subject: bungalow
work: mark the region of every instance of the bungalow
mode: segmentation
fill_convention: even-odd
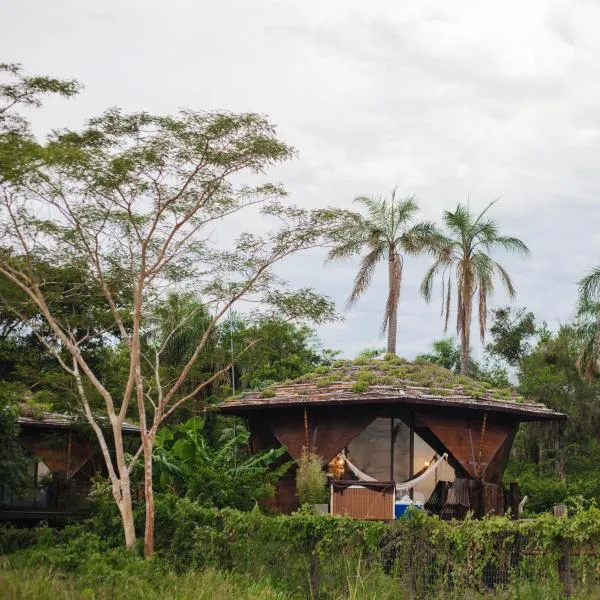
[[[559,421],[567,419],[565,415],[518,396],[513,389],[492,389],[488,384],[457,375],[437,365],[422,361],[410,362],[392,355],[380,359],[351,361],[340,361],[330,368],[323,367],[294,381],[288,381],[260,391],[250,391],[224,401],[219,407],[222,414],[243,416],[252,435],[252,451],[284,444],[291,459],[299,459],[305,447],[318,454],[332,477],[332,512],[346,513],[363,518],[378,518],[382,513],[369,512],[376,502],[365,498],[395,490],[394,497],[405,496],[447,517],[460,517],[470,510],[478,516],[489,513],[502,514],[511,505],[514,514],[518,506],[517,491],[510,498],[503,487],[503,474],[520,423],[530,421]],[[290,512],[298,506],[293,469],[278,482],[275,506],[281,512]],[[355,506],[346,499],[357,495]]]
[[[60,520],[84,512],[93,478],[96,474],[106,474],[106,467],[97,441],[87,422],[67,415],[46,412],[38,417],[21,416],[17,419],[21,429],[19,440],[30,460],[28,474],[31,484],[24,493],[17,494],[0,483],[0,521],[27,522]],[[139,427],[125,423],[122,430],[128,439],[139,434]]]

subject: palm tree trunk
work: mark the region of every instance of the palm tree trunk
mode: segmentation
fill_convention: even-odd
[[[391,312],[388,330],[387,352],[392,354],[396,354],[397,323],[397,307]]]
[[[469,369],[469,348],[470,340],[469,331],[468,327],[464,327],[461,331],[461,344],[460,367],[460,374],[464,375],[468,375]]]
[[[463,306],[457,308],[460,312],[461,353],[460,358],[460,375],[468,375],[469,371],[470,355],[470,335],[472,307],[472,295],[473,297],[469,268],[466,268],[463,278],[462,302]]]
[[[388,299],[389,315],[388,328],[387,353],[396,354],[397,330],[397,320],[398,304],[396,294],[396,288],[398,284],[397,280],[396,282],[398,265],[394,263],[396,259],[395,252],[392,252],[388,261],[389,275],[389,292]]]

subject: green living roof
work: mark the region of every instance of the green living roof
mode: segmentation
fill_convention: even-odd
[[[358,359],[354,361],[337,361],[330,367],[322,367],[295,380],[286,381],[261,390],[252,390],[227,400],[220,405],[220,409],[225,413],[241,414],[249,410],[291,406],[386,403],[413,403],[490,410],[520,414],[523,420],[549,419],[554,420],[566,419],[565,415],[552,410],[539,403],[527,401],[511,388],[494,389],[487,383],[454,373],[438,365],[422,360],[411,362],[394,355],[386,355],[383,359]]]

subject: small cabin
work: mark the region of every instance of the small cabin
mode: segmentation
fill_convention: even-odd
[[[460,518],[470,512],[476,516],[503,514],[511,506],[513,515],[518,511],[518,490],[513,486],[511,495],[504,485],[504,471],[520,423],[534,421],[562,421],[567,417],[539,403],[525,400],[510,388],[498,389],[424,361],[409,362],[392,354],[380,359],[336,362],[331,368],[323,367],[294,381],[285,382],[260,391],[250,391],[225,401],[219,406],[221,413],[243,417],[251,433],[252,451],[283,445],[292,459],[297,460],[306,448],[320,456],[323,466],[330,475],[332,512],[364,518],[377,518],[396,513],[394,505],[401,497],[447,518]],[[293,469],[278,481],[274,507],[285,514],[295,510],[298,504],[295,487],[295,473]],[[372,514],[366,507],[382,506]]]
[[[19,441],[29,459],[27,475],[30,483],[25,492],[17,494],[0,482],[0,521],[9,521],[23,523],[42,521],[57,521],[86,512],[88,496],[95,474],[106,474],[106,466],[96,438],[86,421],[67,415],[46,412],[38,416],[18,416],[20,430]],[[123,430],[124,436],[129,439],[139,434],[139,427],[124,423]]]

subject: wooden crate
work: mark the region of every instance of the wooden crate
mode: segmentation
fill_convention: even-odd
[[[331,513],[340,516],[349,516],[356,519],[371,520],[394,520],[395,482],[365,482],[340,480],[331,482]]]

